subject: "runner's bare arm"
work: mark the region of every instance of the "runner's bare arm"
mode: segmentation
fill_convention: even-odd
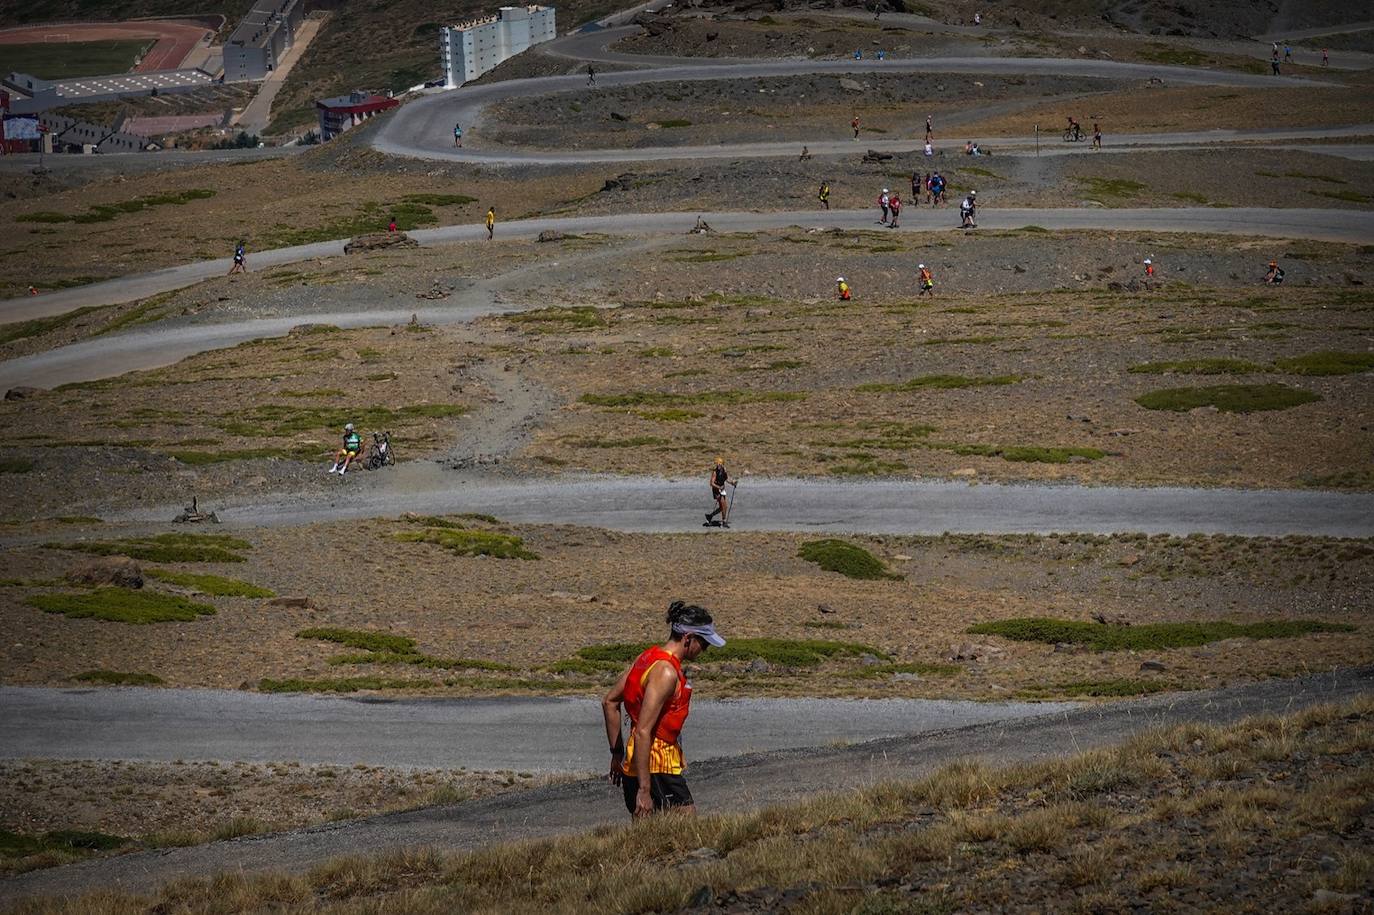
[[[624,751],[624,742],[622,730],[621,709],[625,686],[629,671],[627,669],[602,699],[604,721],[611,757],[608,779],[614,784],[619,785],[623,775],[621,767]]]

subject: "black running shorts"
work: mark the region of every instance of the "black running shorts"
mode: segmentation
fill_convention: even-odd
[[[650,789],[654,810],[661,811],[667,808],[693,806],[694,800],[683,775],[661,774],[651,774]],[[639,784],[636,777],[624,776],[622,783],[627,810],[634,815]]]

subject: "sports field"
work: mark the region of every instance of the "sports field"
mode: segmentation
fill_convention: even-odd
[[[152,36],[134,39],[81,42],[69,42],[55,37],[62,34],[58,25],[52,41],[45,43],[19,44],[0,44],[0,74],[16,71],[48,79],[59,79],[122,73],[130,70],[141,53],[156,41]]]

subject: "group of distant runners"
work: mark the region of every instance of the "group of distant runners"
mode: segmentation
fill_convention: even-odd
[[[1270,62],[1272,74],[1277,76],[1282,75],[1281,69],[1283,63],[1293,63],[1293,50],[1291,44],[1285,40],[1282,49],[1282,59],[1280,55],[1280,42],[1274,41],[1271,45],[1271,58]],[[1324,46],[1321,50],[1321,66],[1325,68],[1329,67],[1329,51]]]

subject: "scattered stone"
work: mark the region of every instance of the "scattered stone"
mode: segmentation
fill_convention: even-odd
[[[765,308],[751,308],[746,310],[745,315],[746,318],[758,318],[770,316],[772,313],[771,309]]]
[[[816,607],[821,614],[833,614],[837,612],[834,608],[825,603],[821,603]]]
[[[1144,430],[1124,428],[1120,429],[1111,430],[1106,433],[1109,436],[1122,437],[1132,435],[1139,434]]]
[[[17,386],[7,390],[4,396],[4,401],[17,401],[31,398],[43,392],[44,389],[30,386]]]
[[[121,556],[106,556],[92,559],[82,563],[69,571],[65,579],[72,584],[91,586],[113,586],[130,589],[139,589],[143,587],[144,581],[140,565],[133,559]]]
[[[430,300],[438,300],[446,298],[451,295],[451,289],[445,289],[437,279],[432,284],[429,290],[426,292],[417,293],[415,297]]]
[[[972,478],[978,476],[978,471],[973,468],[961,468],[951,472],[949,476],[960,478]]]
[[[548,594],[550,598],[573,601],[583,603],[594,603],[598,601],[598,596],[593,594],[587,594],[564,591],[553,591]]]
[[[869,149],[864,155],[862,159],[863,163],[871,163],[887,161],[894,158],[893,154],[883,153],[873,149]]]
[[[1145,660],[1140,665],[1140,671],[1159,672],[1164,672],[1167,668],[1162,662],[1155,660]]]
[[[841,89],[852,92],[862,93],[864,89],[863,85],[854,80],[847,78],[840,78],[839,85]]]
[[[629,121],[629,117],[620,113],[612,111],[609,116],[614,120],[618,121],[625,122]]]
[[[348,254],[401,247],[418,247],[419,243],[404,232],[387,232],[383,233],[373,233],[357,236],[344,245],[344,254]]]
[[[1119,564],[1124,567],[1133,567],[1141,561],[1141,557],[1137,554],[1131,554],[1119,560]]]
[[[1313,893],[1312,902],[1317,905],[1324,907],[1337,905],[1349,906],[1359,902],[1361,898],[1358,894],[1346,894],[1324,889],[1318,889]]]
[[[975,661],[985,661],[1006,654],[1003,650],[995,646],[971,643],[963,643],[956,646],[952,646],[950,651],[949,660],[958,661],[968,660]]]
[[[538,235],[536,240],[541,243],[560,241],[565,238],[564,233],[556,230],[549,229],[543,231]]]
[[[891,679],[896,682],[918,682],[922,679],[918,674],[907,672],[899,672],[893,674]]]
[[[288,337],[305,337],[320,333],[324,333],[336,328],[332,325],[324,323],[303,323],[291,327],[287,333]]]
[[[695,849],[687,853],[686,857],[693,860],[704,861],[717,860],[721,857],[718,851],[714,848],[703,846]]]
[[[900,562],[911,561],[913,557],[909,555],[901,554],[897,554],[892,557],[893,561]]]
[[[884,662],[873,654],[865,653],[860,656],[859,662],[862,666],[875,666]]]
[[[772,669],[770,664],[762,658],[755,658],[749,664],[747,668],[748,672],[756,674],[762,674],[769,673]]]

